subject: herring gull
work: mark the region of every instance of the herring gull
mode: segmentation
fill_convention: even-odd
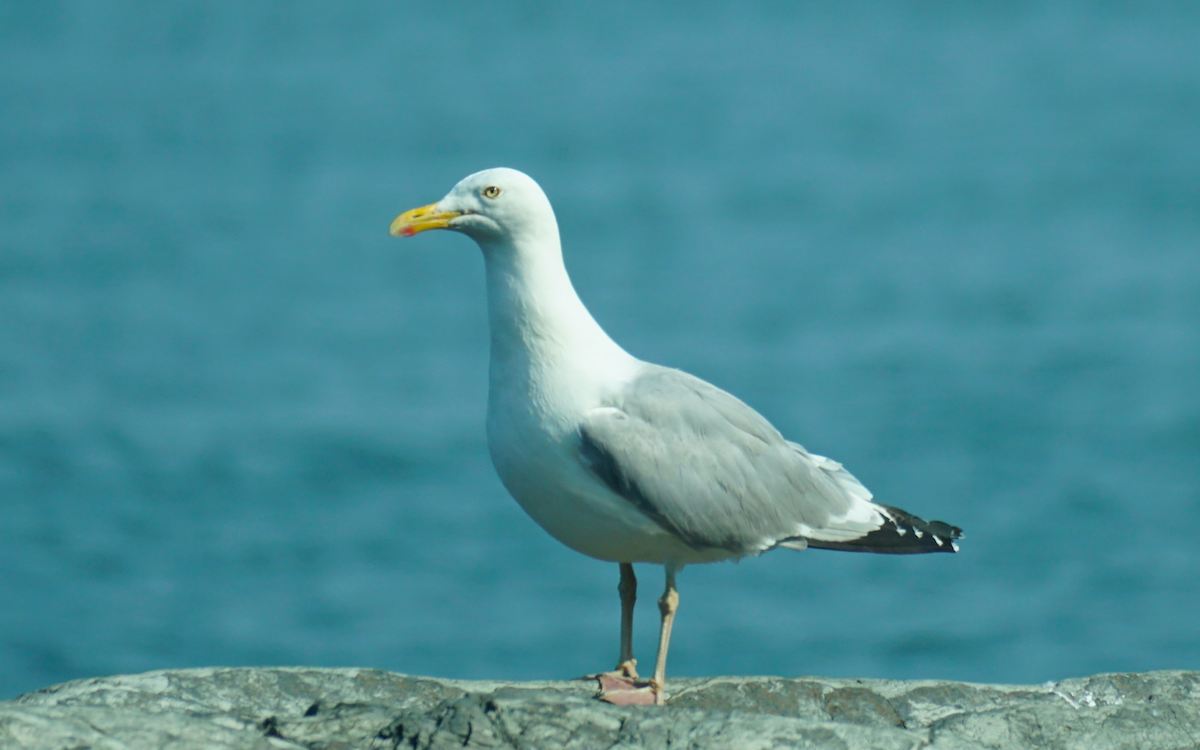
[[[490,331],[490,354],[487,432],[491,460],[505,487],[528,514],[552,536],[575,551],[620,565],[620,655],[615,671],[599,675],[602,698],[620,704],[664,703],[666,654],[678,600],[676,575],[685,565],[743,558],[781,547],[796,550],[812,548],[894,554],[956,552],[961,529],[939,521],[926,521],[897,508],[873,502],[871,493],[840,464],[785,439],[764,417],[727,392],[684,372],[644,362],[628,354],[602,330],[577,295],[564,267],[556,218],[546,195],[533,179],[514,169],[496,168],[469,175],[438,202],[402,213],[390,226],[391,236],[411,236],[430,229],[452,229],[477,241],[485,259]],[[662,564],[667,584],[660,600],[661,630],[653,678],[639,682],[632,647],[632,618],[637,589],[632,563]]]

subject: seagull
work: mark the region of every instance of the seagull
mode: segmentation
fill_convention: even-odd
[[[490,455],[500,480],[523,509],[552,537],[584,555],[619,564],[620,648],[616,670],[598,675],[601,699],[618,704],[664,704],[668,647],[678,602],[676,575],[686,565],[739,559],[779,548],[802,550],[808,548],[893,554],[957,552],[961,529],[939,521],[926,521],[898,508],[873,502],[871,493],[839,463],[785,439],[762,415],[732,395],[685,372],[641,361],[627,353],[604,332],[577,295],[564,265],[557,222],[548,197],[534,180],[516,169],[495,168],[469,175],[438,202],[401,213],[390,225],[390,235],[410,237],[426,230],[447,229],[469,236],[481,248],[486,268],[490,345],[487,433]],[[640,681],[632,648],[632,623],[637,584],[632,563],[660,564],[665,570],[665,590],[658,603],[662,620],[655,669],[649,681]]]

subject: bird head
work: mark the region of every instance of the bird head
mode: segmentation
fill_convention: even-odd
[[[475,173],[463,179],[443,198],[435,203],[404,212],[392,222],[389,233],[393,236],[411,236],[430,229],[449,229],[463,233],[482,243],[517,240],[524,235],[537,234],[548,227],[557,230],[551,206],[541,188],[532,178],[517,170],[506,168],[494,168]]]

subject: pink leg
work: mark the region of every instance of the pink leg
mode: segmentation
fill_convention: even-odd
[[[633,614],[636,597],[637,584],[632,565],[628,563],[620,563],[620,582],[618,588],[622,605],[621,622],[621,637],[619,663],[613,672],[596,675],[600,685],[599,699],[619,705],[653,705],[655,701],[655,694],[648,683],[638,681],[639,677],[636,671],[636,660],[633,655],[632,637]]]
[[[636,601],[637,583],[632,564],[626,563],[620,563],[620,580],[618,588],[621,604],[620,656],[616,671],[620,672],[630,679],[635,680],[639,678],[636,670],[636,660],[633,654],[632,637],[634,606]]]
[[[669,564],[666,568],[666,587],[663,595],[659,600],[661,619],[660,638],[654,674],[650,681],[650,687],[654,694],[656,705],[664,705],[665,699],[665,670],[670,638],[675,614],[678,607],[679,598],[675,584],[675,570]]]

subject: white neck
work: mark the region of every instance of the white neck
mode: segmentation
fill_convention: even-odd
[[[556,225],[541,232],[502,242],[480,242],[486,264],[491,344],[490,377],[493,391],[500,382],[569,378],[579,386],[622,377],[637,362],[611,340],[589,313],[572,285],[563,262]]]

